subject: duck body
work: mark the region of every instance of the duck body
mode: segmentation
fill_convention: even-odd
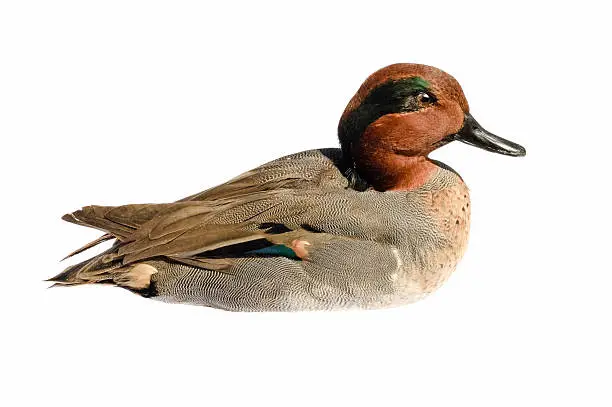
[[[50,281],[63,285],[98,283],[120,286],[143,296],[169,302],[199,305],[234,311],[287,311],[385,308],[411,303],[436,290],[453,272],[466,249],[470,222],[470,205],[468,188],[459,175],[448,166],[427,158],[429,151],[450,141],[450,135],[486,149],[503,148],[504,154],[521,155],[521,147],[483,131],[468,113],[462,93],[451,93],[453,104],[444,105],[444,87],[433,87],[441,101],[435,102],[410,88],[441,78],[454,86],[453,78],[434,68],[410,64],[398,64],[409,82],[403,82],[387,96],[385,86],[397,84],[398,66],[388,67],[372,75],[349,104],[339,126],[341,149],[310,150],[274,160],[218,186],[173,203],[124,205],[115,207],[89,206],[64,216],[66,221],[106,231],[105,236],[70,254],[79,253],[105,240],[116,239],[110,249],[86,261],[69,267]],[[442,117],[437,109],[446,109],[456,116],[453,122],[437,119],[438,133],[430,137],[421,115],[424,110]],[[377,101],[381,98],[399,100],[410,109],[397,113]],[[380,110],[376,117],[363,119],[363,115],[372,115],[368,103]],[[399,134],[410,134],[409,142],[403,142]],[[387,69],[392,76],[390,80],[379,73]],[[413,120],[409,127],[404,120]],[[383,83],[377,87],[372,80]]]
[[[309,242],[307,259],[257,248],[247,243],[237,244],[229,250],[210,249],[208,256],[223,263],[222,269],[200,267],[150,254],[145,261],[136,260],[132,269],[139,273],[151,273],[147,285],[130,287],[124,269],[110,261],[92,265],[90,271],[80,271],[80,278],[106,279],[115,274],[112,281],[145,296],[168,302],[208,306],[235,311],[282,311],[384,308],[414,302],[439,287],[454,270],[466,247],[469,225],[469,196],[467,188],[459,176],[442,165],[426,184],[416,190],[379,192],[372,189],[361,191],[353,189],[343,167],[341,149],[322,149],[302,152],[278,159],[246,173],[230,182],[165,207],[165,215],[148,221],[154,223],[173,215],[176,223],[193,215],[184,209],[195,209],[217,203],[223,208],[209,221],[218,224],[235,224],[256,231],[282,219],[283,228],[277,237],[290,232],[290,241],[298,239]],[[70,222],[93,224],[100,221],[126,223],[124,217],[138,217],[137,213],[158,205],[152,204],[117,207],[87,207],[70,215]],[[263,200],[244,199],[244,190],[255,190],[264,195]],[[100,257],[117,254],[121,244]],[[224,207],[228,195],[232,201],[231,210]]]
[[[301,237],[309,243],[307,260],[279,256],[256,255],[236,258],[235,263],[223,273],[176,263],[158,262],[150,264],[159,271],[153,277],[157,298],[171,302],[181,302],[239,311],[283,311],[361,308],[369,309],[396,306],[414,302],[439,287],[455,268],[466,248],[469,225],[469,196],[467,188],[458,175],[442,166],[424,186],[412,191],[380,192],[374,190],[358,191],[352,189],[339,164],[340,149],[307,151],[282,158],[263,166],[253,173],[265,175],[262,179],[278,181],[285,179],[288,173],[309,173],[309,178],[302,181],[300,189],[287,190],[283,200],[294,200],[293,206],[315,209],[283,217],[285,226],[294,230],[307,226],[308,231]],[[264,224],[271,220],[270,213],[260,213],[257,221]]]

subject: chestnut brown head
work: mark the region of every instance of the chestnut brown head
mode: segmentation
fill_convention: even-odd
[[[434,67],[416,64],[394,64],[375,72],[365,81],[347,106],[341,118],[338,131],[343,154],[357,172],[361,172],[360,164],[373,161],[371,155],[392,155],[410,157],[426,157],[431,151],[454,140],[459,140],[486,150],[506,155],[517,156],[525,156],[525,149],[519,145],[489,133],[480,126],[470,114],[468,103],[458,82],[450,75]]]

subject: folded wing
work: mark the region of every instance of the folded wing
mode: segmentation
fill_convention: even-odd
[[[71,254],[77,254],[103,241],[115,238],[119,240],[115,253],[107,255],[108,261],[120,259],[124,265],[156,257],[164,256],[191,264],[212,258],[206,254],[221,249],[257,241],[257,248],[267,245],[289,244],[295,238],[313,232],[303,228],[298,220],[317,203],[305,198],[303,191],[314,190],[316,195],[324,191],[344,191],[349,184],[338,165],[340,158],[338,149],[308,151],[279,159],[248,172],[224,184],[174,203],[164,204],[139,204],[114,207],[90,206],[62,217],[70,222],[103,230],[108,233]],[[243,246],[237,250],[246,250],[254,245]],[[287,224],[286,220],[294,220]]]

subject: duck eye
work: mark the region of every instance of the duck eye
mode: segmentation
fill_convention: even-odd
[[[426,92],[420,92],[417,97],[420,103],[425,104],[429,104],[434,102],[435,100],[433,96]]]

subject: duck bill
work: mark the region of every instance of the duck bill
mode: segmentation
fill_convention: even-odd
[[[482,128],[477,121],[473,118],[471,114],[466,113],[463,125],[459,132],[453,135],[453,139],[458,140],[470,145],[495,153],[511,156],[526,156],[526,149],[520,145],[495,135]]]

